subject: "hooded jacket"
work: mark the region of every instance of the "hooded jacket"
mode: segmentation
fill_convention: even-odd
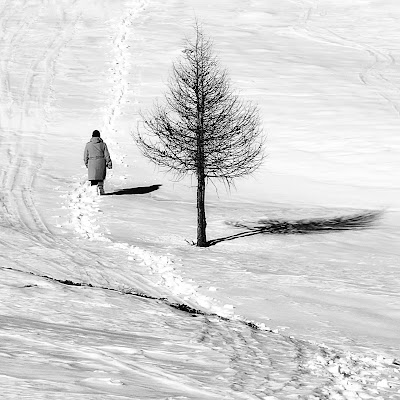
[[[88,180],[104,180],[106,176],[106,168],[112,169],[112,162],[106,143],[104,143],[102,139],[98,137],[92,137],[90,141],[86,144],[84,152],[84,162],[88,170]]]

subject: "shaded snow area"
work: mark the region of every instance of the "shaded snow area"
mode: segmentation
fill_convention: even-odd
[[[400,399],[400,135],[400,6],[393,0],[233,0],[162,1],[158,0],[72,1],[0,0],[0,398],[8,399]],[[195,180],[173,181],[173,177],[153,167],[137,150],[130,133],[140,125],[140,111],[145,111],[164,94],[172,62],[182,55],[182,38],[191,35],[195,16],[215,42],[215,51],[242,96],[259,104],[266,136],[267,161],[253,177],[239,181],[228,194],[223,187],[210,185],[207,195],[208,249],[192,246],[196,233]],[[94,129],[99,129],[111,153],[114,168],[107,173],[105,196],[99,196],[86,180],[83,150]]]

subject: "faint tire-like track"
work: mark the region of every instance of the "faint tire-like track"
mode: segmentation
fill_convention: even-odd
[[[313,0],[305,1],[303,0],[290,0],[295,4],[303,8],[296,25],[290,28],[297,34],[313,40],[331,45],[353,49],[368,54],[371,61],[359,74],[359,79],[362,84],[370,88],[390,104],[390,105],[400,117],[400,89],[385,73],[390,68],[396,68],[396,61],[390,51],[385,49],[378,49],[368,44],[365,44],[343,36],[326,27],[317,26],[311,22],[317,20],[319,15],[323,13],[319,8],[319,0]]]
[[[12,61],[19,55],[25,58],[24,43],[29,35],[29,29],[39,21],[45,4],[35,9],[36,15],[32,16],[32,9],[27,2],[22,8],[23,14],[21,18],[21,9],[5,5],[2,12],[2,48],[0,74],[3,78],[0,90],[3,98],[8,99],[7,105],[3,104],[2,108],[7,110],[1,114],[0,126],[4,136],[0,152],[3,160],[7,159],[1,171],[0,188],[2,195],[2,220],[13,227],[33,231],[35,235],[42,234],[46,236],[51,233],[36,207],[33,197],[34,184],[36,176],[42,165],[42,155],[40,149],[41,141],[46,129],[50,99],[51,84],[54,77],[54,63],[60,51],[69,41],[79,17],[73,18],[55,29],[48,45],[44,44],[43,49],[37,55],[33,50],[30,64],[24,68],[26,72],[21,91],[17,91],[10,86],[10,76],[13,72],[12,67]],[[17,18],[18,24],[14,27],[11,23]],[[30,139],[26,145],[25,135]],[[12,17],[18,12],[18,18]]]

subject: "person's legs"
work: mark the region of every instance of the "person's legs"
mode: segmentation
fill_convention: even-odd
[[[104,187],[104,182],[105,181],[102,180],[98,181],[98,185],[99,193],[100,195],[104,195],[105,194]]]

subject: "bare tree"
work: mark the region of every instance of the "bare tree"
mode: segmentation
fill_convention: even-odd
[[[226,70],[221,68],[217,57],[213,54],[212,43],[204,34],[200,26],[196,23],[194,40],[186,39],[182,59],[173,64],[172,73],[168,86],[169,91],[165,96],[166,104],[162,106],[157,104],[148,117],[144,117],[144,130],[138,129],[135,135],[136,142],[143,154],[156,164],[174,172],[179,176],[192,175],[197,178],[197,246],[204,247],[208,245],[206,237],[205,190],[208,180],[221,179],[230,187],[234,179],[251,173],[259,167],[263,160],[263,141],[258,108],[250,102],[243,102],[231,89]]]

